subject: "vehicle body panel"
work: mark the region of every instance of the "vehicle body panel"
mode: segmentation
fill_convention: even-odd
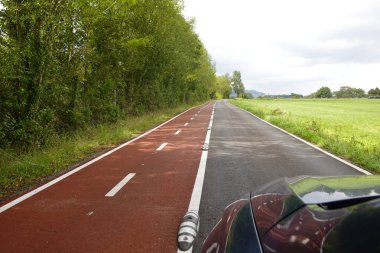
[[[293,253],[372,252],[380,252],[380,240],[376,238],[377,233],[376,229],[380,226],[380,176],[313,177],[302,176],[294,178],[278,180],[257,190],[249,200],[240,200],[227,207],[223,217],[205,241],[202,252],[230,253],[235,252]],[[245,207],[247,202],[251,205],[252,219],[245,215],[239,215]],[[236,229],[233,223],[240,223],[244,229]],[[239,217],[246,217],[247,228]],[[247,235],[251,237],[253,243],[246,239]],[[240,247],[248,243],[250,247]],[[214,245],[214,250],[210,250]]]

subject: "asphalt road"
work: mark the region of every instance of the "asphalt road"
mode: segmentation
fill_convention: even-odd
[[[269,125],[224,101],[218,101],[212,117],[214,102],[190,109],[166,123],[67,173],[64,178],[58,178],[0,207],[0,252],[176,252],[178,227],[194,196],[198,207],[199,194],[202,187],[193,187],[203,175],[198,177],[204,155],[202,148],[210,133],[209,124],[213,123],[200,207],[201,224],[199,237],[196,242],[193,252],[199,252],[201,244],[209,232],[221,216],[224,208],[229,204],[266,183],[279,178],[303,175],[337,175],[360,174],[359,172]]]
[[[335,175],[356,175],[361,173],[345,164],[325,154],[265,123],[225,101],[221,101],[216,104],[205,176],[200,207],[201,226],[199,236],[195,244],[193,252],[199,252],[202,242],[221,217],[224,209],[227,205],[253,191],[264,184],[283,177],[290,177],[302,175],[330,176]]]

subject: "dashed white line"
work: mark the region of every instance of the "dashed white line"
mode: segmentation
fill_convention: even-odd
[[[166,146],[168,143],[164,143],[162,144],[155,150],[159,151],[163,150]]]
[[[191,120],[195,119],[193,118],[189,119]]]
[[[185,123],[184,126],[188,126],[189,124],[190,123]]]
[[[175,134],[176,135],[178,135],[181,131],[182,130],[178,130]]]
[[[81,170],[94,163],[109,155],[133,142],[134,142],[147,135],[159,128],[179,117],[194,108],[191,108],[170,119],[156,127],[148,131],[129,141],[113,149],[78,167],[41,186],[14,200],[0,207],[0,213],[1,213],[18,204],[29,198],[46,189],[59,182]]]
[[[137,174],[133,173],[130,173],[122,180],[110,191],[104,196],[108,197],[112,197],[116,195],[130,180]]]

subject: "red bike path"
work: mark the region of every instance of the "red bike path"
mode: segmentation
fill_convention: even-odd
[[[201,156],[202,150],[213,107],[213,102],[191,109],[139,139],[93,163],[83,169],[16,205],[0,213],[0,252],[176,252],[178,227],[188,207]],[[131,172],[136,174],[112,197],[104,196]],[[156,150],[161,146],[163,150]]]

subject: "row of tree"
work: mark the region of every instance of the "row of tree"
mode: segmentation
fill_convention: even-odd
[[[216,96],[215,70],[208,54],[193,28],[193,21],[186,20],[181,13],[183,8],[181,0],[44,0],[34,1],[12,0],[0,0],[0,39],[0,147],[15,145],[28,147],[42,145],[49,134],[56,134],[99,123],[114,121],[127,115],[133,115],[181,104],[207,100]],[[224,97],[227,93],[226,86],[222,92]],[[222,81],[218,78],[218,85]]]
[[[325,86],[324,86],[314,93],[311,94],[307,97],[312,98],[330,98],[334,97],[339,98],[363,98],[369,96],[380,96],[380,89],[376,87],[377,88],[373,89],[369,90],[368,95],[363,89],[359,88],[355,88],[347,86],[343,86],[337,91],[332,92],[330,88]]]
[[[233,71],[232,76],[228,73],[224,75],[220,76],[217,77],[217,81],[216,85],[217,95],[218,98],[229,98],[231,94],[236,95],[236,97],[245,98],[252,98],[252,94],[248,92],[245,91],[245,87],[242,81],[241,71],[234,70],[236,71]]]

